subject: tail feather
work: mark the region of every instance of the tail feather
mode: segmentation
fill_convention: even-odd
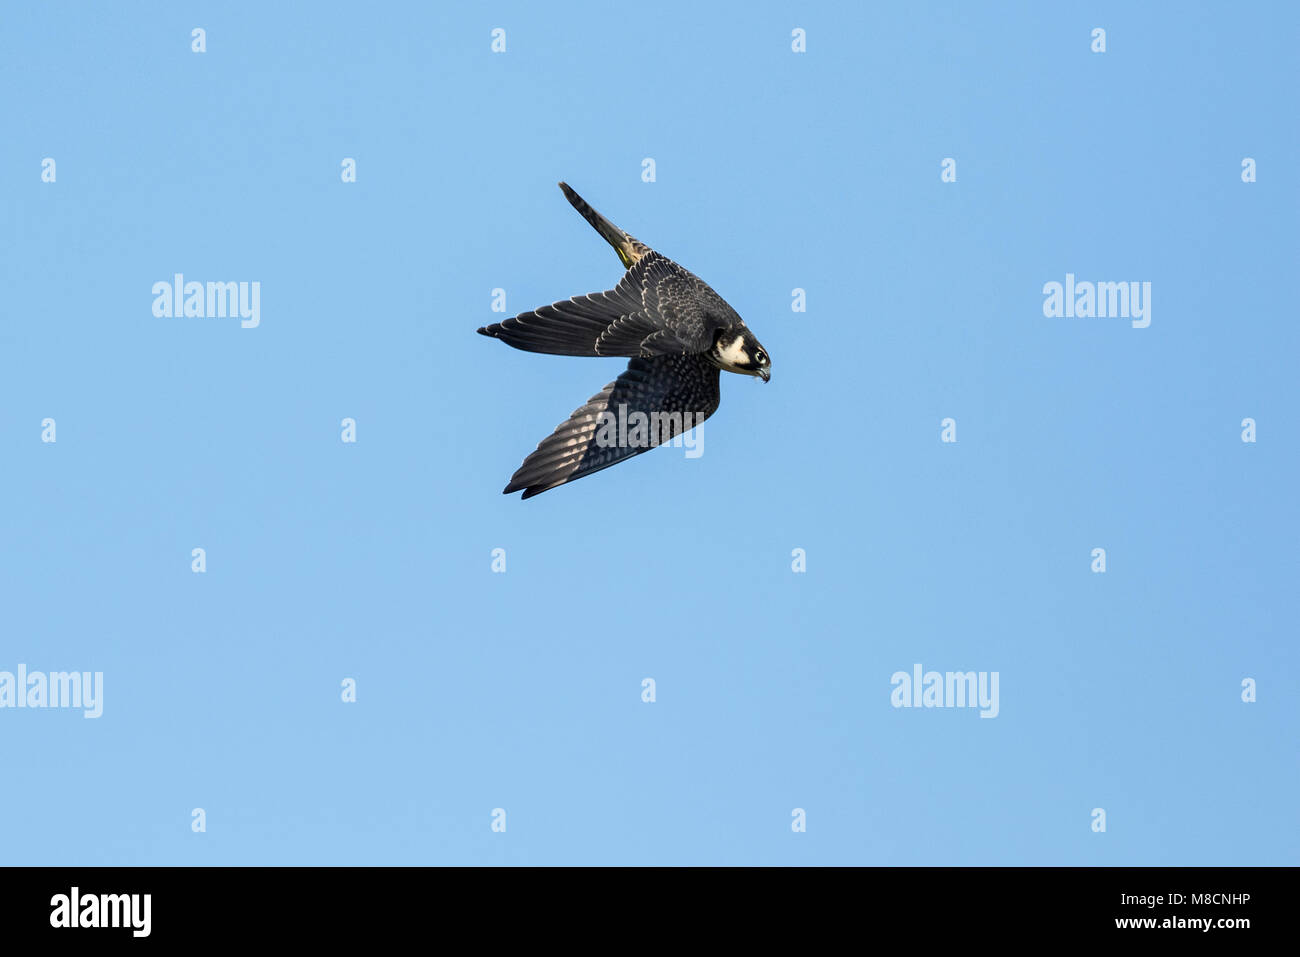
[[[652,250],[628,234],[617,227],[595,210],[578,194],[564,182],[559,182],[559,186],[570,203],[616,251],[625,268],[629,268]]]

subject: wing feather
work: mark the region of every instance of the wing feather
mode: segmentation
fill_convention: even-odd
[[[690,354],[632,358],[625,372],[582,405],[528,456],[503,491],[507,494],[522,490],[524,499],[609,467],[666,442],[709,417],[719,406],[719,369],[703,357]],[[643,436],[638,434],[634,412],[644,413],[651,424]],[[619,421],[628,425],[620,431]]]
[[[715,330],[741,321],[707,284],[660,254],[651,252],[636,261],[614,289],[556,302],[476,330],[481,334],[497,338],[518,349],[539,353],[581,356],[615,356],[632,357],[706,352],[712,345]]]

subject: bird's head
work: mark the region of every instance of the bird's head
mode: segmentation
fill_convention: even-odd
[[[716,336],[711,355],[712,360],[721,368],[727,371],[759,377],[765,382],[769,381],[771,362],[768,354],[748,328],[743,326],[720,331]]]

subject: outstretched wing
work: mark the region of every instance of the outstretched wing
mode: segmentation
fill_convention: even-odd
[[[734,312],[706,283],[660,254],[651,251],[636,261],[614,289],[557,302],[477,330],[480,334],[497,338],[524,351],[561,355],[642,357],[706,352],[712,345],[715,331],[741,322]]]
[[[719,407],[719,369],[700,355],[633,357],[626,371],[577,410],[528,456],[503,491],[507,494],[522,490],[524,499],[616,464],[667,441],[705,420]]]

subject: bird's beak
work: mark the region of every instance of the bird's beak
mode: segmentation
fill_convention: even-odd
[[[765,368],[761,368],[758,370],[758,374],[762,379],[765,383],[770,381],[770,371]]]

